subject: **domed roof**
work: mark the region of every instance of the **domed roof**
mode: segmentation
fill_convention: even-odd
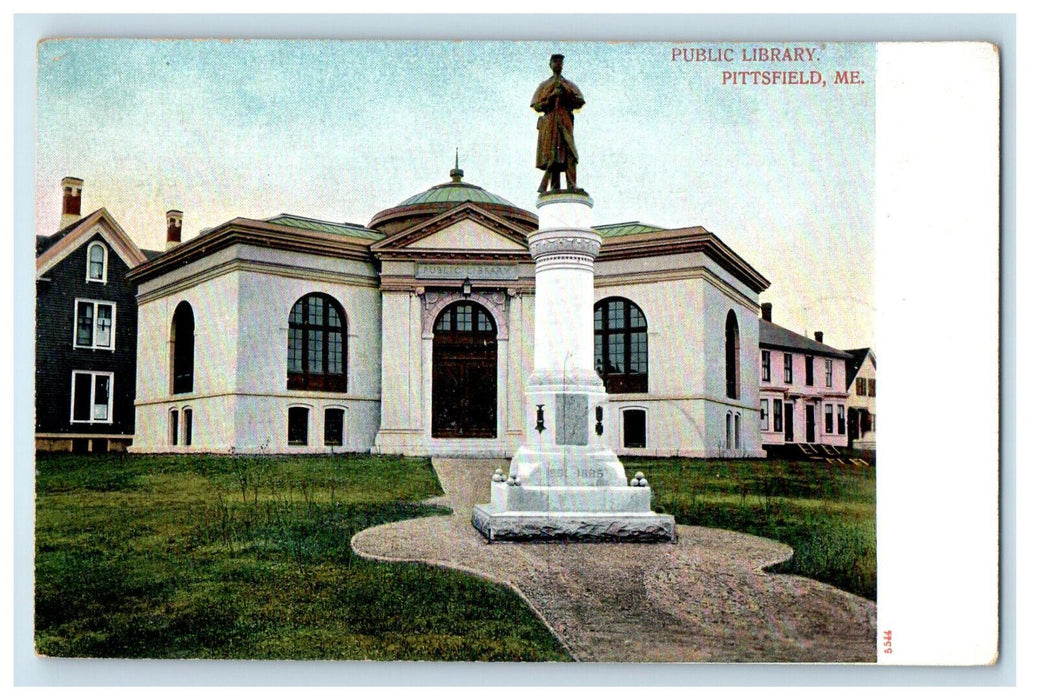
[[[451,180],[409,197],[395,206],[380,212],[373,217],[368,228],[381,230],[387,234],[391,234],[446,212],[463,203],[471,202],[527,230],[536,229],[538,219],[534,214],[516,206],[507,200],[474,184],[463,182],[463,171],[456,167],[450,171]]]

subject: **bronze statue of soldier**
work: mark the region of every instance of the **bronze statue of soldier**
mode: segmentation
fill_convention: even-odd
[[[537,121],[538,136],[536,158],[536,166],[545,172],[537,192],[543,193],[547,191],[549,184],[552,190],[561,190],[561,171],[566,173],[567,190],[576,190],[576,169],[578,157],[573,134],[573,112],[585,104],[582,94],[575,84],[561,76],[564,56],[555,53],[549,60],[554,75],[539,85],[532,99],[531,107],[542,114]]]

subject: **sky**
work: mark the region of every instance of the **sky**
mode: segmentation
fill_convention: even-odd
[[[38,45],[36,175],[37,233],[57,231],[61,206],[60,179],[68,174],[84,179],[83,214],[104,206],[142,248],[164,248],[166,209],[184,210],[184,240],[234,217],[266,218],[285,212],[328,220],[367,224],[376,213],[449,178],[456,150],[466,179],[533,212],[541,173],[535,169],[536,115],[528,105],[538,83],[551,75],[547,60],[553,52],[566,55],[564,75],[580,87],[587,104],[575,114],[580,184],[593,196],[595,224],[637,220],[669,228],[700,225],[716,234],[772,283],[759,299],[774,304],[774,322],[803,334],[824,331],[825,343],[842,348],[874,346],[874,47],[865,43],[748,43],[475,42],[71,39],[46,41]],[[724,85],[724,72],[781,71],[785,76],[816,71],[826,85]],[[811,61],[746,61],[764,48],[811,50]],[[836,71],[859,71],[857,84],[834,85]]]

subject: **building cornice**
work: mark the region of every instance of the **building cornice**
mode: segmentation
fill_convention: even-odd
[[[770,282],[712,233],[701,227],[695,227],[657,231],[608,238],[604,238],[598,257],[598,261],[620,260],[690,253],[704,253],[758,294],[770,287]]]
[[[184,290],[213,279],[236,272],[250,272],[311,281],[318,281],[362,287],[376,288],[380,285],[373,273],[370,277],[348,273],[340,273],[314,268],[259,261],[232,259],[184,277],[137,295],[137,303],[146,303]]]
[[[712,271],[701,266],[629,273],[616,273],[605,275],[595,274],[594,285],[596,289],[601,287],[624,286],[644,284],[651,284],[668,281],[684,281],[698,279],[704,279],[710,282],[733,301],[756,313],[759,311],[759,305],[755,300],[748,297]]]
[[[128,276],[130,280],[139,283],[159,276],[236,244],[252,245],[270,249],[318,255],[325,257],[354,260],[371,263],[373,259],[369,250],[370,240],[320,232],[304,231],[295,228],[247,218],[236,218],[171,249],[154,259],[144,263],[131,270]]]

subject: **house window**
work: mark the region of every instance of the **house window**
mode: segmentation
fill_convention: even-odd
[[[97,282],[106,283],[107,271],[107,249],[105,245],[99,242],[93,242],[88,246],[87,253],[87,273],[86,278],[88,282]]]
[[[111,303],[76,299],[76,306],[75,331],[74,344],[75,348],[98,349],[114,350],[114,331],[115,305]]]
[[[867,381],[867,395],[870,397],[876,397],[876,378],[869,378]]]
[[[855,392],[857,396],[866,396],[868,389],[867,379],[862,377],[858,377],[855,382]]]
[[[289,407],[288,412],[288,444],[293,445],[304,446],[308,444],[309,420],[309,409],[306,407]]]
[[[770,351],[765,351],[761,353],[762,357],[761,372],[761,380],[765,382],[771,382],[771,364]]]
[[[782,432],[784,428],[783,421],[783,404],[781,399],[773,399],[774,407],[774,432]]]
[[[730,309],[727,315],[725,334],[725,358],[726,380],[726,394],[728,398],[737,399],[740,393],[740,384],[739,380],[740,368],[740,344],[738,326],[734,311]]]
[[[845,409],[844,405],[838,405],[837,416],[838,423],[837,424],[838,434],[843,435],[846,433],[846,422]]]
[[[193,409],[189,408],[183,408],[183,443],[186,447],[192,445],[193,427]]]
[[[784,353],[784,382],[787,384],[791,384],[793,380],[793,374],[792,353]]]
[[[770,425],[769,420],[769,401],[766,399],[760,399],[760,426],[761,430],[765,431],[769,430]]]
[[[623,446],[627,448],[642,448],[646,447],[646,411],[642,409],[627,409],[622,412],[623,418]]]
[[[179,441],[179,411],[176,409],[171,409],[169,416],[169,426],[170,444],[174,446],[178,445]]]
[[[327,408],[324,414],[324,446],[343,446],[344,410],[340,408]]]
[[[827,404],[824,406],[825,416],[825,432],[829,434],[833,433],[833,407],[831,404]]]
[[[181,301],[175,309],[172,322],[171,335],[172,394],[189,393],[193,391],[193,381],[195,330],[195,324],[192,307],[187,301]]]
[[[608,393],[648,392],[648,345],[647,324],[644,314],[637,305],[624,298],[610,298],[598,302],[594,307],[594,339],[595,369],[602,378]]]
[[[287,366],[287,389],[293,389],[346,392],[346,353],[347,333],[346,318],[341,306],[329,296],[324,294],[309,294],[296,302],[290,313],[289,320]]]
[[[725,449],[731,449],[732,443],[732,415],[729,411],[726,415],[726,432]]]
[[[814,382],[814,356],[805,356],[805,384],[808,386],[813,386]]]
[[[832,387],[833,360],[829,359],[825,359],[825,387]]]
[[[741,448],[740,431],[740,414],[736,413],[734,416],[734,447],[736,450]]]
[[[72,371],[72,400],[71,423],[112,423],[112,392],[113,374],[109,372]]]

